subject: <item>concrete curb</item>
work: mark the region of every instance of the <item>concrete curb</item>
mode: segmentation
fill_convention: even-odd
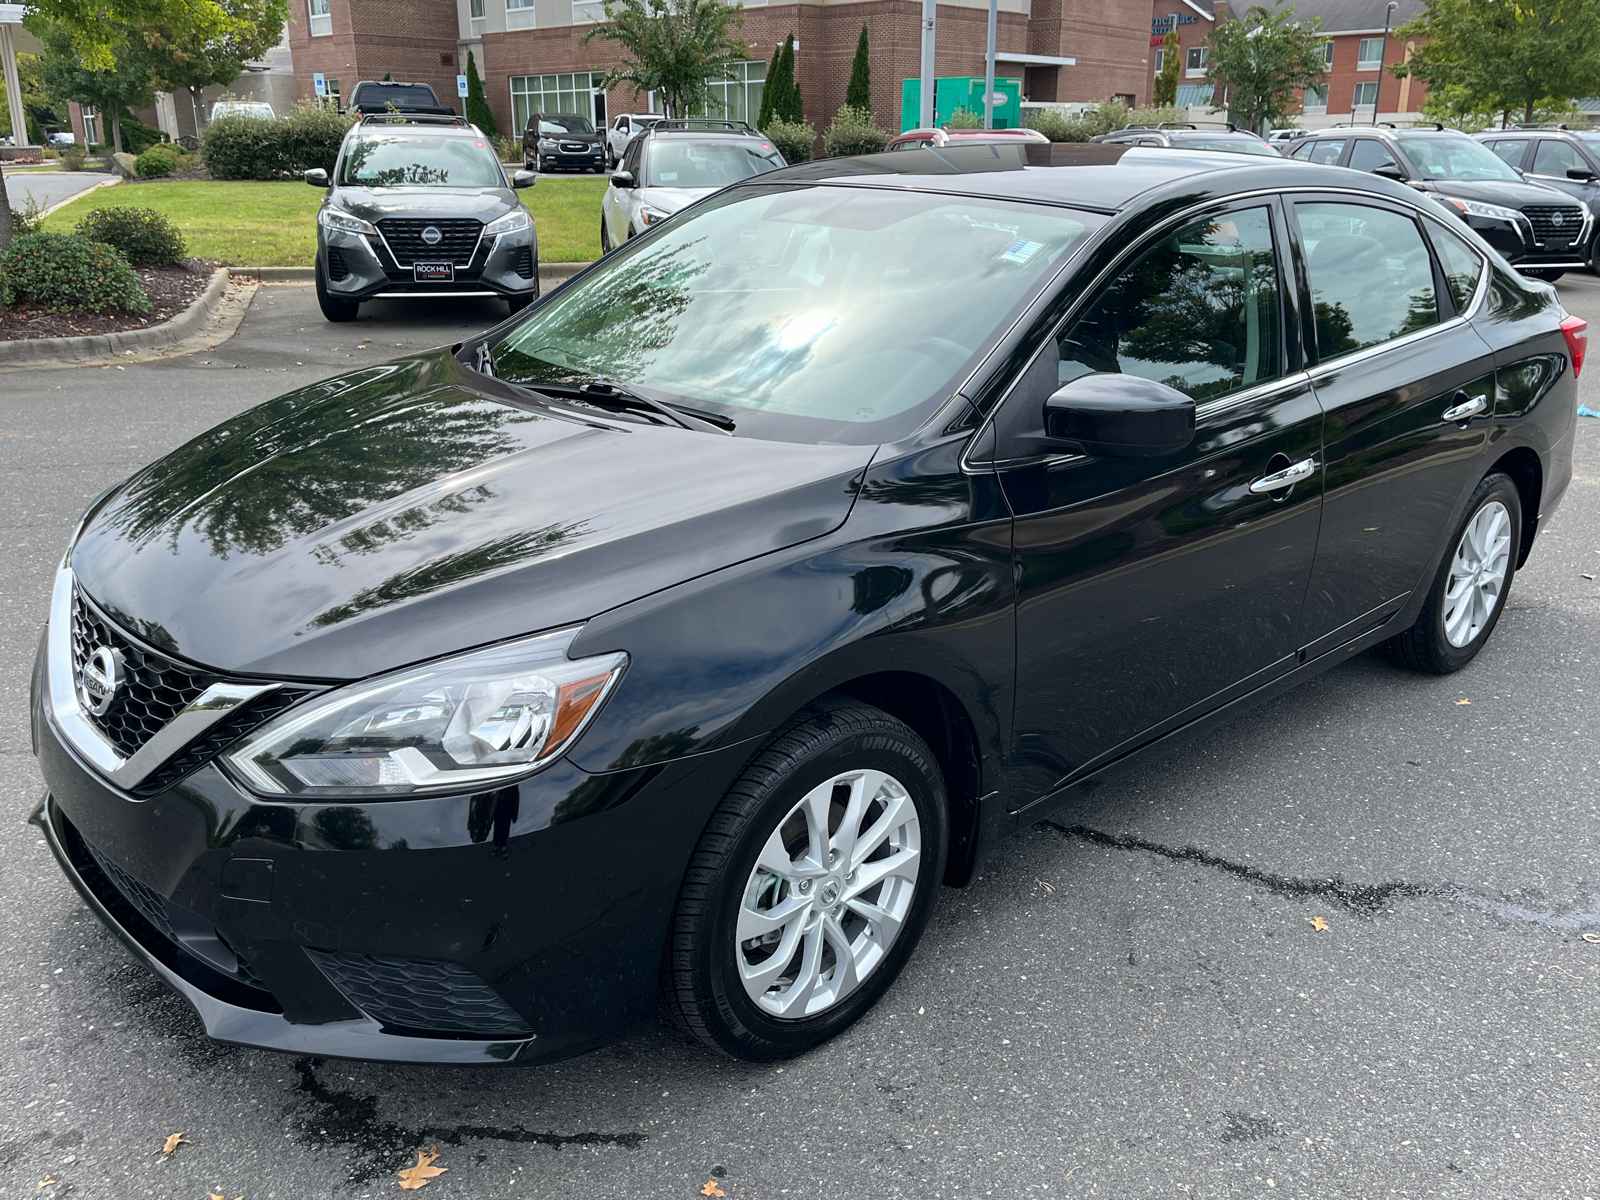
[[[183,311],[166,321],[151,327],[105,334],[60,338],[42,338],[0,342],[0,368],[40,363],[57,364],[63,362],[115,357],[126,352],[175,343],[204,323],[215,311],[228,289],[229,273],[221,268],[215,270],[204,292]]]
[[[231,277],[252,279],[267,283],[314,283],[314,266],[243,266],[225,268]],[[567,263],[550,263],[540,262],[539,273],[541,285],[555,285],[563,282],[592,264],[587,262]]]
[[[113,176],[97,182],[82,190],[42,210],[40,214],[41,218],[47,216],[72,203],[87,196],[96,190],[121,183],[121,179]]]

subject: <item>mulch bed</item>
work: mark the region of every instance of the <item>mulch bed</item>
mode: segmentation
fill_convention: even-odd
[[[161,323],[180,313],[198,298],[209,283],[214,267],[193,260],[187,265],[137,269],[152,305],[150,312],[141,316],[119,312],[91,313],[75,311],[58,312],[27,305],[18,305],[0,309],[0,341],[102,334],[138,329]]]

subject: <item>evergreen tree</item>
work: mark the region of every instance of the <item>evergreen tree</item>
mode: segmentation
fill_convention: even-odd
[[[786,38],[780,60],[779,73],[782,83],[780,99],[774,101],[774,115],[783,120],[795,123],[803,122],[804,118],[802,93],[795,75],[794,54],[794,36],[791,32]]]
[[[1175,27],[1166,34],[1163,46],[1163,59],[1161,68],[1156,77],[1151,102],[1154,107],[1175,106],[1181,66],[1181,50],[1177,31]]]
[[[476,69],[474,54],[469,50],[467,68],[467,94],[465,104],[465,114],[468,120],[490,137],[498,136],[497,124],[492,110],[486,101],[481,80]]]
[[[846,106],[865,111],[871,111],[871,97],[868,31],[867,26],[864,22],[860,35],[846,92],[845,101]]]
[[[764,130],[772,120],[774,113],[773,107],[779,62],[782,49],[781,45],[775,44],[772,59],[766,74],[756,128]]]

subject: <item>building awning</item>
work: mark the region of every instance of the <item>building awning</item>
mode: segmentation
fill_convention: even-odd
[[[996,52],[996,60],[1011,63],[1017,63],[1033,66],[1071,66],[1076,64],[1075,58],[1021,53]]]
[[[1215,90],[1213,84],[1180,84],[1177,89],[1175,103],[1176,107],[1208,106],[1212,104]]]

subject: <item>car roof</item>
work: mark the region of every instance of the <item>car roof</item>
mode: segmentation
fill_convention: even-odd
[[[359,122],[351,127],[347,137],[367,132],[401,131],[408,135],[420,134],[444,137],[457,136],[485,140],[483,132],[472,124],[449,124],[442,121],[432,121],[392,118]]]
[[[897,188],[1057,204],[1108,213],[1119,212],[1137,200],[1167,190],[1198,198],[1295,187],[1352,187],[1416,204],[1416,192],[1402,184],[1364,173],[1304,163],[1282,157],[1248,156],[1230,152],[1143,147],[1119,143],[985,143],[814,161],[763,174],[736,186],[803,183]]]

